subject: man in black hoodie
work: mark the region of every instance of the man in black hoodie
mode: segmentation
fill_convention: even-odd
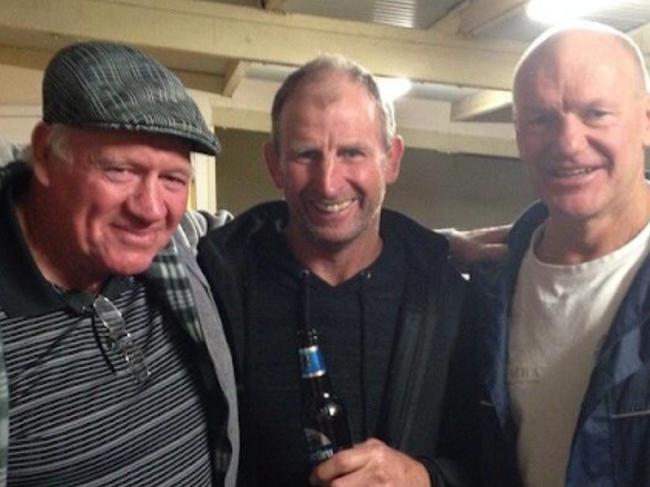
[[[285,201],[262,204],[208,235],[199,246],[199,261],[210,281],[223,315],[236,363],[243,429],[241,485],[277,486],[328,485],[335,479],[344,479],[347,485],[397,485],[410,487],[443,485],[448,475],[437,449],[449,360],[457,330],[463,280],[448,262],[448,241],[399,214],[382,208],[386,187],[397,179],[405,143],[396,133],[392,107],[382,98],[374,78],[363,68],[343,58],[322,56],[307,64],[288,77],[274,99],[272,114],[272,139],[263,150],[272,181],[283,191]],[[308,271],[311,300],[310,324],[318,330],[334,389],[347,407],[355,447],[339,452],[313,470],[309,467],[306,438],[303,432],[296,317],[300,304],[300,275]]]

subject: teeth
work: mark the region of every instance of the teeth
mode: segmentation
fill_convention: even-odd
[[[592,173],[594,169],[590,168],[576,168],[574,169],[556,169],[552,171],[552,175],[559,177],[568,177]]]
[[[353,200],[347,200],[339,202],[330,202],[322,201],[314,203],[317,208],[321,211],[326,212],[333,213],[341,211],[347,208],[353,204]]]

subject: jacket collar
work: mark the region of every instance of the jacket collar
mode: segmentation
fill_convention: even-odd
[[[477,357],[478,363],[479,382],[485,387],[489,397],[484,399],[493,404],[502,429],[507,435],[515,435],[515,428],[511,413],[509,393],[507,382],[507,365],[511,303],[515,288],[520,264],[526,252],[535,229],[544,222],[548,215],[546,207],[540,202],[536,202],[528,208],[516,222],[508,236],[509,256],[502,262],[477,265],[472,270],[471,276],[472,288],[481,296],[480,307],[477,314],[479,318],[476,324],[480,329],[476,334],[479,340]]]

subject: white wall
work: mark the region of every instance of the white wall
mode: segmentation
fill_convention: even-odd
[[[40,106],[22,106],[14,105],[8,106],[0,106],[0,135],[5,138],[18,143],[28,143],[30,139],[32,130],[35,125],[41,118],[41,110]]]

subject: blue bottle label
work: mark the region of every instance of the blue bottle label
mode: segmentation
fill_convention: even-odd
[[[318,377],[324,375],[326,371],[323,358],[321,353],[319,347],[315,345],[299,349],[299,353],[300,357],[302,378],[309,378]]]

